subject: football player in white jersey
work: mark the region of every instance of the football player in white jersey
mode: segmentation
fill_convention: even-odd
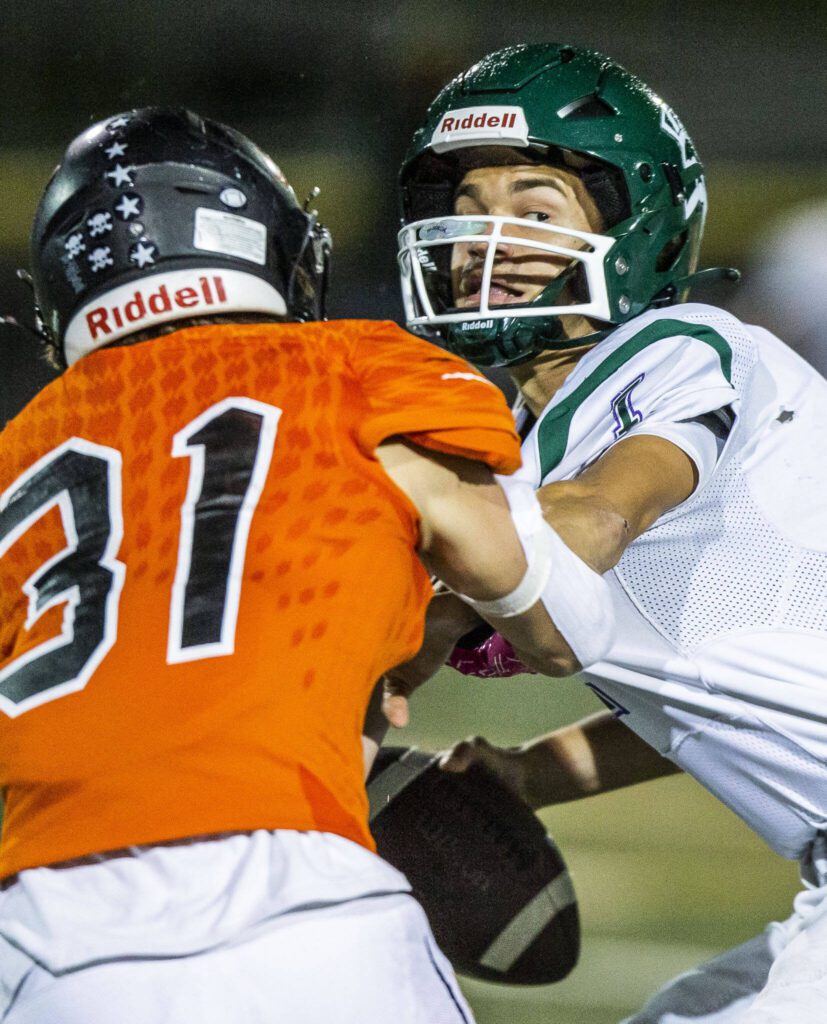
[[[802,860],[804,885],[790,920],[667,986],[630,1020],[637,1024],[823,1023],[827,1009],[827,679],[827,382],[775,337],[715,307],[686,302],[688,288],[702,276],[736,277],[732,270],[696,271],[707,200],[702,165],[678,116],[643,83],[600,53],[553,44],[510,47],[489,56],[450,83],[432,104],[402,169],[403,222],[399,256],[408,324],[482,366],[507,366],[518,388],[525,476],[538,488],[545,515],[567,548],[557,560],[557,584],[579,617],[578,561],[606,575],[617,625],[614,646],[603,661],[588,663],[586,626],[568,632],[574,662],[611,710],[506,751],[480,740],[455,746],[447,765],[457,771],[479,759],[495,769],[536,808],[599,793],[679,770],[689,772],[748,823],[780,856]],[[385,709],[394,725],[405,721],[407,692],[432,670],[440,652],[477,621],[448,596],[433,602],[431,641],[405,674],[391,681]],[[521,669],[497,635],[452,655],[455,666],[479,675],[506,675]]]

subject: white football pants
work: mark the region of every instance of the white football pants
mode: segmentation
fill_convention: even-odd
[[[806,888],[795,897],[793,915],[783,923],[773,923],[759,936],[674,979],[649,1000],[640,1012],[627,1019],[623,1024],[825,1024],[827,1019],[827,838],[823,835],[815,842],[810,874],[821,886]]]
[[[67,869],[35,869],[0,895],[0,1020],[5,1024],[262,1024],[473,1024],[473,1017],[457,985],[451,966],[436,946],[423,910],[398,881],[405,879],[367,851],[340,838],[310,833],[259,833],[208,843],[143,849],[138,855]]]

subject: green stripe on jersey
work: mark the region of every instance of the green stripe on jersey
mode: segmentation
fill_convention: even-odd
[[[731,385],[732,348],[723,336],[709,326],[690,324],[679,320],[665,319],[656,321],[630,338],[609,355],[572,393],[541,420],[538,430],[538,442],[542,480],[560,463],[566,452],[571,424],[576,411],[590,395],[622,366],[649,345],[670,337],[691,337],[710,345],[719,355],[722,373]]]

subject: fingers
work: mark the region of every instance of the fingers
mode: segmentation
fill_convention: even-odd
[[[404,728],[408,726],[410,719],[409,706],[407,698],[401,694],[390,693],[386,690],[383,699],[382,709],[385,716],[390,725],[394,728]]]
[[[475,736],[459,742],[450,749],[442,754],[439,763],[440,768],[453,772],[465,772],[473,763],[481,763],[496,769],[496,762],[495,751],[484,737]]]
[[[385,675],[383,682],[382,711],[389,724],[395,728],[404,728],[409,724],[410,716],[408,697],[412,689],[407,680],[397,676]]]
[[[440,768],[446,771],[460,773],[468,770],[475,765],[481,765],[495,775],[510,789],[533,807],[525,788],[527,780],[520,752],[512,748],[495,747],[482,737],[475,736],[458,743],[442,754],[438,763]]]

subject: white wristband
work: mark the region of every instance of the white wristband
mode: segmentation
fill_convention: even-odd
[[[541,600],[550,618],[582,666],[593,664],[606,656],[614,639],[615,619],[611,595],[607,582],[574,552],[545,521],[535,491],[526,481],[497,477],[508,500],[516,530],[520,539],[528,566],[523,578],[512,592],[496,600],[478,601],[461,594],[456,595],[485,617],[509,618],[520,615]]]
[[[484,617],[491,616],[501,618],[515,617],[530,609],[540,598],[546,588],[551,572],[551,544],[548,530],[538,529],[531,538],[532,548],[527,555],[528,567],[521,581],[513,591],[498,599],[486,601],[476,600],[461,594],[457,595]]]

